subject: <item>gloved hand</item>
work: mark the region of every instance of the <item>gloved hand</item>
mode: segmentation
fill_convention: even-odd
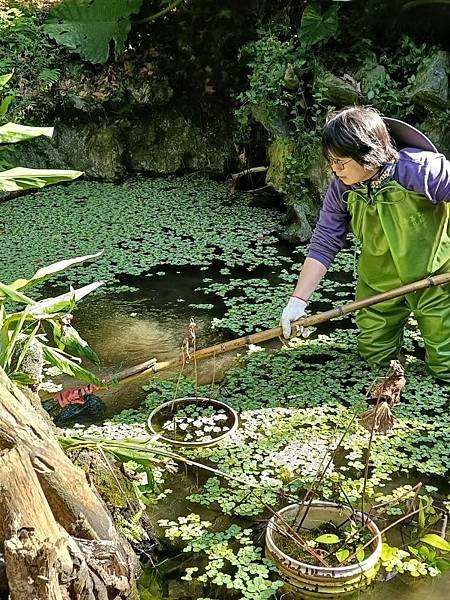
[[[291,334],[291,322],[299,319],[304,316],[305,316],[307,303],[300,298],[292,296],[284,309],[282,313],[281,320],[281,324],[284,338],[288,339]]]

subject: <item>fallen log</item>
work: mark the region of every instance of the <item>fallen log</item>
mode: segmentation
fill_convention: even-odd
[[[111,516],[100,497],[87,481],[85,473],[71,462],[59,445],[55,435],[56,431],[32,405],[29,400],[7,377],[0,368],[0,553],[4,560],[10,600],[121,600],[138,598],[135,583],[138,566],[137,559],[130,545],[118,534]]]

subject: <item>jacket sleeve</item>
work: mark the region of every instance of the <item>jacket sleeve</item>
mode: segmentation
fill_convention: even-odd
[[[436,154],[430,159],[426,173],[425,190],[425,194],[433,201],[437,203],[445,201],[450,202],[450,162],[441,154]]]
[[[401,158],[398,164],[396,180],[407,189],[408,189],[424,195],[428,200],[434,203],[438,203],[446,201],[450,201],[450,163],[442,154],[411,149],[406,149],[400,153]]]
[[[338,178],[333,178],[326,192],[323,203],[318,222],[314,230],[311,240],[307,256],[315,259],[322,263],[327,269],[333,261],[337,253],[343,248],[347,236],[348,226],[348,214],[342,199],[342,193],[347,188],[336,179]]]

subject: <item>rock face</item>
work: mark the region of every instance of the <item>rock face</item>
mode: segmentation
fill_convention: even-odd
[[[431,56],[429,60],[424,62],[418,72],[414,86],[411,93],[411,100],[417,105],[431,112],[443,110],[447,107],[449,97],[448,82],[448,73],[450,61],[448,52],[440,51]]]
[[[117,121],[112,124],[105,122],[68,122],[61,120],[56,121],[53,140],[41,138],[15,146],[13,155],[15,164],[35,168],[61,168],[82,170],[88,178],[105,181],[119,181],[129,173],[139,172],[163,175],[189,171],[198,171],[220,176],[226,175],[228,164],[236,161],[231,133],[223,122],[211,120],[200,121],[192,117],[182,115],[175,111],[166,110]]]

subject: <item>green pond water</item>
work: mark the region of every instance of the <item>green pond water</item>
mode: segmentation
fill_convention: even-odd
[[[191,312],[185,304],[177,301],[173,294],[174,277],[166,279],[167,290],[162,279],[158,279],[158,291],[151,298],[142,291],[111,298],[107,300],[90,301],[78,309],[76,316],[79,328],[91,342],[102,358],[102,364],[109,369],[116,370],[145,360],[152,355],[163,361],[176,356]],[[418,581],[398,576],[391,581],[379,583],[373,588],[358,593],[353,597],[368,600],[445,600],[449,598],[450,575],[446,574],[435,578],[428,578]],[[188,477],[175,475],[177,483],[171,482],[176,491],[150,511],[153,519],[172,518],[193,510],[223,529],[231,525],[232,519],[213,509],[186,502],[186,497],[199,482],[205,480],[205,475],[191,470]],[[180,566],[184,557],[176,553],[174,560],[172,551],[167,554],[159,553],[161,577],[146,589],[153,590],[154,596],[143,595],[142,598],[198,598],[194,588],[180,580],[183,569],[174,569],[174,564]],[[109,417],[121,409],[138,406],[145,395],[140,381],[131,385],[120,388],[104,396]],[[208,315],[197,317],[199,339],[205,346],[230,337],[210,330]],[[216,366],[217,379],[221,379],[235,362],[235,356],[228,354],[217,359]],[[183,286],[177,288],[177,295],[195,300],[191,283],[197,284],[194,275],[183,278]],[[205,384],[211,381],[212,365],[209,361],[198,365],[199,382]],[[222,590],[209,597],[213,598],[232,598],[237,597]],[[171,567],[166,574],[167,563]],[[282,598],[282,592],[275,597]],[[154,571],[147,566],[146,571]]]
[[[279,240],[284,226],[282,212],[275,206],[261,208],[247,195],[228,196],[225,185],[196,176],[166,180],[134,180],[120,186],[83,182],[42,191],[3,204],[0,252],[4,281],[31,274],[36,268],[63,258],[105,250],[101,260],[58,279],[56,288],[46,286],[40,293],[58,291],[70,282],[77,287],[101,278],[107,281],[104,291],[82,301],[75,312],[74,324],[100,355],[102,374],[115,372],[153,357],[161,361],[178,355],[191,315],[196,318],[198,347],[203,347],[250,332],[274,326],[294,283],[302,257],[302,248],[289,248]],[[364,390],[377,374],[358,359],[355,348],[353,323],[350,317],[321,327],[310,337],[282,350],[279,339],[267,344],[270,352],[252,352],[244,362],[231,353],[197,364],[197,391],[230,403],[242,415],[239,434],[222,446],[190,452],[189,456],[240,477],[249,477],[262,484],[260,498],[248,500],[248,491],[209,479],[203,472],[182,469],[176,476],[161,476],[160,487],[168,490],[150,511],[153,519],[173,519],[194,512],[211,521],[216,531],[224,531],[233,523],[253,528],[256,549],[261,547],[266,516],[265,505],[275,505],[282,489],[291,497],[299,491],[290,480],[310,476],[320,454],[335,439],[336,423],[344,427],[353,413],[364,408]],[[375,440],[369,482],[372,490],[421,481],[437,488],[429,493],[447,494],[450,465],[448,391],[436,385],[424,372],[420,339],[412,322],[405,339],[408,379],[402,404],[396,411],[398,425],[394,435]],[[110,389],[104,396],[108,418],[116,418],[122,409],[135,409],[123,421],[142,422],[154,406],[179,394],[186,395],[194,390],[192,368],[186,381],[170,373]],[[154,559],[158,564],[156,581],[143,577],[142,600],[200,597],[190,583],[181,581],[188,556],[166,541]],[[411,581],[401,576],[356,595],[368,600],[390,599],[437,600],[450,597],[450,575]],[[350,248],[339,257],[311,304],[312,312],[329,309],[333,302],[350,300],[353,288],[354,250]],[[367,444],[367,434],[355,425],[346,441],[341,484],[356,503],[358,495],[353,479],[359,479]],[[207,598],[252,598],[227,591],[223,586],[213,586]],[[333,486],[325,486],[322,494],[334,496]],[[212,380],[226,383],[211,387]]]

